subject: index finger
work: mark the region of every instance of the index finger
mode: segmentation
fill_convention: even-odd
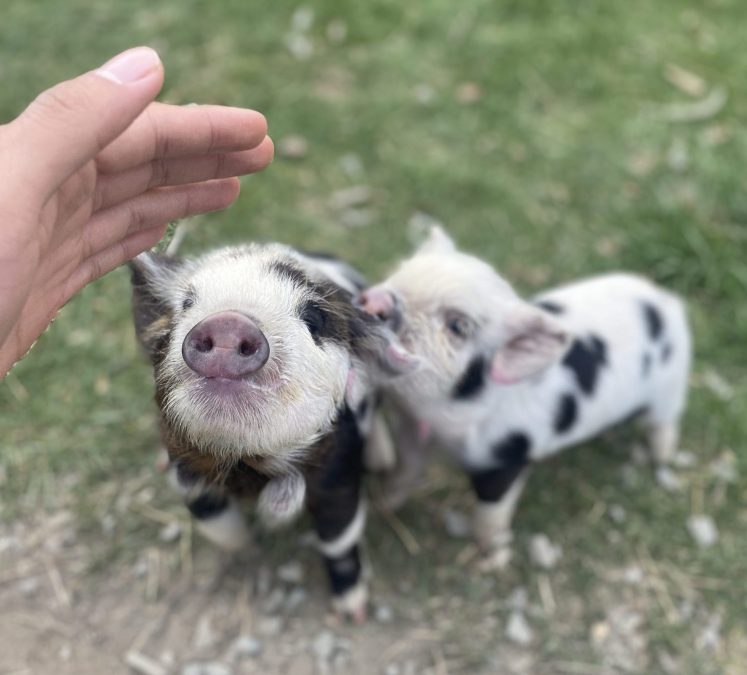
[[[267,122],[262,114],[254,110],[213,105],[181,106],[153,102],[124,132],[104,149],[97,157],[97,166],[102,173],[111,173],[131,168],[159,158],[173,158],[205,155],[251,149],[260,144],[267,134]]]

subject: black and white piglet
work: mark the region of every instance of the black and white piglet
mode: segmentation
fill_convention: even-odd
[[[363,288],[360,276],[346,264],[326,258],[305,255],[285,246],[273,244],[224,248],[195,259],[179,259],[146,253],[131,262],[136,331],[154,366],[156,398],[161,414],[163,441],[169,453],[170,471],[202,533],[225,549],[237,549],[247,544],[247,532],[238,499],[258,496],[259,515],[270,526],[291,520],[305,505],[312,517],[338,611],[362,620],[367,598],[358,547],[365,519],[360,483],[367,443],[379,457],[388,448],[386,430],[375,411],[372,373],[397,371],[406,362],[397,355],[391,332],[352,304],[351,298]]]
[[[477,498],[475,534],[489,564],[503,565],[510,557],[511,519],[532,463],[585,440],[635,414],[643,413],[649,433],[650,449],[656,462],[666,462],[677,448],[680,417],[684,410],[691,355],[691,339],[683,303],[674,295],[635,275],[610,273],[548,291],[532,302],[521,299],[501,276],[485,262],[461,252],[440,228],[434,228],[426,242],[387,280],[362,294],[359,303],[370,313],[386,320],[398,334],[403,347],[420,361],[421,368],[391,382],[392,389],[412,417],[409,436],[398,442],[402,462],[393,480],[392,504],[400,503],[422,469],[422,450],[430,434],[459,461],[470,477]]]

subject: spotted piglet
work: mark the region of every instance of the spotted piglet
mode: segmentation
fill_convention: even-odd
[[[530,468],[534,463],[581,442],[634,415],[642,415],[646,423],[651,453],[656,462],[667,462],[677,447],[680,418],[684,410],[691,355],[691,339],[683,303],[674,295],[637,276],[622,273],[602,275],[548,291],[532,301],[523,300],[489,264],[460,251],[440,228],[434,228],[426,242],[385,281],[361,294],[359,304],[394,328],[404,348],[421,364],[417,370],[391,381],[391,390],[412,419],[399,440],[400,464],[391,482],[390,505],[399,505],[422,472],[425,443],[431,435],[466,469],[476,496],[475,533],[488,567],[504,565],[510,557],[511,520]]]
[[[239,549],[249,540],[238,500],[256,496],[260,518],[270,527],[288,522],[306,506],[311,515],[329,576],[337,610],[360,621],[365,615],[366,597],[358,545],[365,521],[360,482],[367,450],[375,447],[377,457],[388,447],[385,428],[376,412],[372,374],[397,372],[406,362],[394,349],[391,331],[352,304],[353,295],[362,289],[362,279],[348,266],[335,260],[305,255],[282,245],[253,245],[221,249],[190,261],[145,253],[131,263],[136,331],[154,366],[156,399],[161,412],[162,436],[169,455],[170,473],[202,533],[225,549]]]

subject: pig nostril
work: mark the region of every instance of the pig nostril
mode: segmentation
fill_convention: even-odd
[[[214,345],[213,339],[210,337],[206,337],[195,341],[195,348],[198,352],[203,353],[209,352],[213,349]]]
[[[255,342],[247,340],[243,340],[239,346],[239,354],[244,357],[248,357],[252,356],[257,353],[259,349],[259,345]]]

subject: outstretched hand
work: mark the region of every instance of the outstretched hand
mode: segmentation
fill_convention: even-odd
[[[118,55],[102,67],[43,92],[18,118],[0,127],[0,271],[0,378],[25,354],[63,305],[82,287],[160,241],[170,220],[228,207],[239,196],[238,176],[262,169],[273,160],[273,147],[263,115],[251,110],[214,106],[175,106],[152,102],[163,85],[163,68],[156,52],[141,46]]]

